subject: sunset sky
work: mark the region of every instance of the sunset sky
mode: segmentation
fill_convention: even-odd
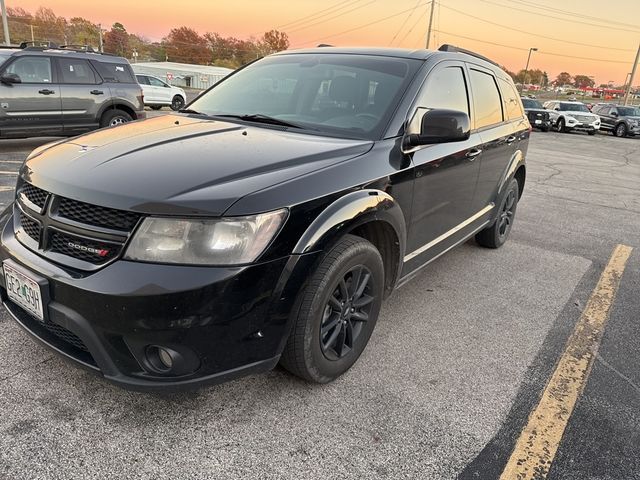
[[[98,2],[79,0],[6,0],[7,7],[21,7],[33,12],[40,6],[48,6],[57,14],[65,17],[80,16],[102,24],[105,29],[118,20],[130,31],[155,41],[164,37],[172,27],[187,25],[202,33],[211,32],[242,38],[259,35],[274,28],[284,31],[290,36],[291,48],[313,46],[317,44],[396,46],[412,48],[425,48],[429,7],[428,0],[185,0],[146,0]],[[621,85],[630,70],[640,41],[640,0],[626,0],[607,2],[600,0],[436,0],[432,46],[450,43],[479,52],[515,71],[524,68],[530,46],[540,50],[533,53],[529,67],[546,70],[552,80],[560,71],[593,76],[598,84],[610,81]],[[640,84],[640,72],[633,84]],[[575,12],[570,17],[565,12]]]

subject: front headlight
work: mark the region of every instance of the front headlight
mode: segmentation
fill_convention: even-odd
[[[235,217],[216,219],[204,219],[146,218],[134,235],[125,255],[125,259],[150,262],[204,265],[235,265],[252,263],[262,253],[281,227],[287,215],[286,208],[277,211],[245,217]]]
[[[571,123],[576,122],[578,121],[574,118],[568,115],[565,116],[565,117],[567,121],[567,123]]]

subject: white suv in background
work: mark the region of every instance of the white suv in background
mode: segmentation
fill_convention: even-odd
[[[595,135],[600,128],[601,122],[599,116],[590,112],[586,105],[580,102],[566,101],[549,101],[544,103],[544,108],[549,111],[551,123],[555,130],[559,132],[569,132],[573,130],[585,131],[590,135]]]
[[[164,106],[170,106],[172,110],[179,110],[183,108],[186,103],[186,95],[183,89],[168,84],[157,77],[145,74],[136,74],[136,77],[143,90],[145,106],[150,106],[153,110],[158,110]]]

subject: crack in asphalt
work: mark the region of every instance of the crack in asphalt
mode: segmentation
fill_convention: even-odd
[[[611,371],[617,376],[623,380],[629,385],[640,395],[640,387],[632,380],[614,367],[610,364],[599,354],[596,356],[596,360],[605,367]]]
[[[47,362],[55,358],[53,357],[55,356],[50,356],[41,361],[31,365],[16,372],[8,376],[1,378],[0,379],[0,383],[2,383],[15,377],[23,373]]]

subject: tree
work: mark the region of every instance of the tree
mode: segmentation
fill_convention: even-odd
[[[71,44],[92,46],[97,49],[99,42],[99,26],[81,17],[74,17],[70,19],[67,28],[67,35]]]
[[[583,75],[578,75],[574,76],[574,86],[580,88],[592,87],[595,85],[595,81],[591,78],[589,76]]]
[[[48,8],[40,7],[36,12],[33,21],[34,27],[39,41],[49,41],[61,44],[69,44],[66,32],[67,23],[65,17],[57,17],[53,11]]]
[[[270,30],[264,34],[259,43],[260,50],[263,55],[266,55],[289,49],[288,48],[290,44],[288,37],[286,33],[275,30]]]
[[[525,76],[525,70],[521,70],[515,75],[514,80],[517,83],[526,84],[530,84],[545,85],[546,73],[538,69],[528,70],[526,73],[526,79]]]
[[[556,78],[555,83],[559,86],[570,84],[572,83],[572,81],[573,77],[567,72],[561,72]]]
[[[113,25],[110,31],[106,32],[104,36],[104,45],[103,47],[105,52],[114,54],[119,56],[128,57],[130,53],[129,40],[129,35],[122,23],[116,22]]]
[[[33,24],[33,19],[32,15],[21,7],[12,8],[8,6],[7,10],[8,22],[11,39],[13,43],[20,43],[24,41],[31,41],[31,34],[30,25]],[[37,37],[37,32],[34,31],[34,37]]]
[[[211,53],[207,45],[205,38],[189,27],[183,26],[171,30],[169,34],[163,41],[170,61],[195,64],[208,64],[212,61]]]

